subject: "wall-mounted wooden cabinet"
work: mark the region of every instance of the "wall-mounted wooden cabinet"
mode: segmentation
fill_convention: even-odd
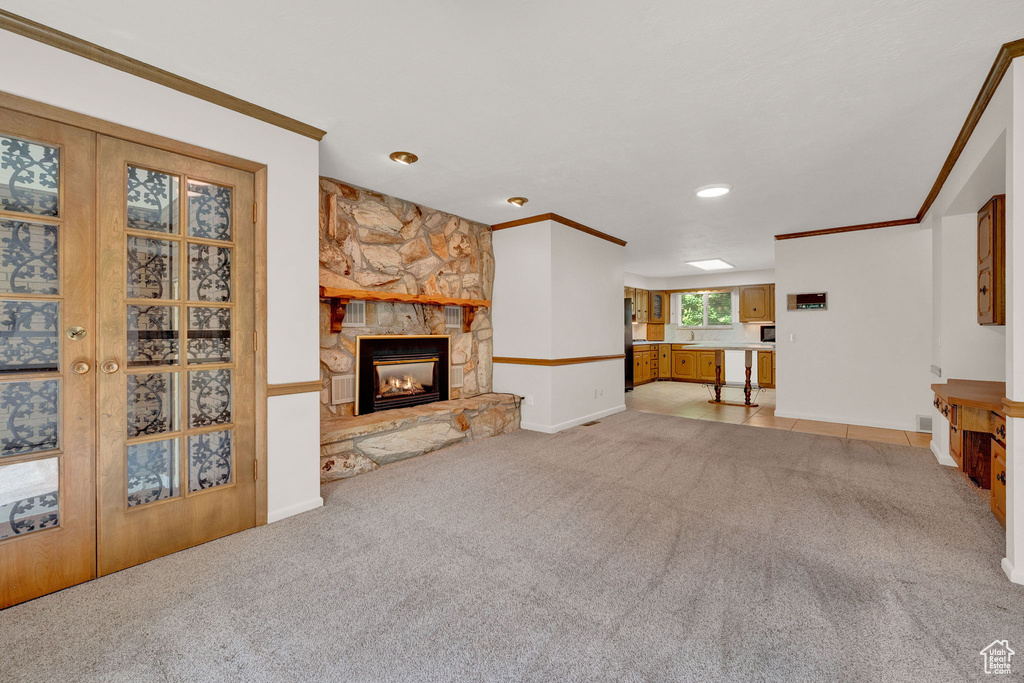
[[[775,388],[775,351],[757,351],[757,383],[760,387],[767,388]]]
[[[744,323],[765,323],[774,322],[775,317],[774,302],[774,284],[743,286],[739,288],[739,322]]]
[[[624,298],[630,301],[633,320],[635,321],[636,312],[635,297],[635,288],[625,287],[624,290]]]
[[[661,324],[647,323],[647,333],[646,337],[648,341],[664,341],[665,337],[665,325]]]
[[[668,296],[665,292],[657,291],[651,291],[649,294],[649,299],[648,322],[656,324],[664,324],[668,322],[668,316],[669,300]]]
[[[978,212],[978,323],[982,325],[1005,325],[1005,195],[996,195]]]

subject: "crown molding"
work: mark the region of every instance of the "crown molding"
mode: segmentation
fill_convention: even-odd
[[[899,220],[871,223],[815,230],[775,235],[775,240],[784,240],[825,235],[865,230],[898,226],[916,224],[920,222],[917,218],[910,218]]]
[[[132,75],[158,84],[318,141],[326,135],[325,131],[257,105],[87,41],[4,10],[0,9],[0,29],[9,31]]]
[[[550,220],[621,246],[626,246],[627,242],[618,238],[596,230],[577,222],[554,213],[547,213],[534,216],[498,224],[492,226],[492,230],[496,231],[529,224],[539,222]]]

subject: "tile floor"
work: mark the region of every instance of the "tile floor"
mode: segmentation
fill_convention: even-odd
[[[776,429],[928,448],[930,443],[930,434],[835,423],[775,417],[775,390],[764,389],[756,399],[758,408],[709,404],[710,393],[703,384],[665,381],[644,384],[626,393],[626,407],[632,410]],[[722,400],[743,402],[742,387],[724,387]]]

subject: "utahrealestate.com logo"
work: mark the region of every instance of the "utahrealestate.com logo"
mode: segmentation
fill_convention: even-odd
[[[984,670],[986,674],[1011,674],[1011,660],[1015,652],[1011,649],[1007,640],[1003,639],[994,641],[979,652],[984,659]]]

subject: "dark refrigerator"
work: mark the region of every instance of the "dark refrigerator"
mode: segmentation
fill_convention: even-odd
[[[632,390],[634,385],[633,370],[634,369],[633,356],[632,319],[633,315],[631,299],[626,298],[624,301],[624,326],[625,330],[624,334],[625,372],[625,391]]]

